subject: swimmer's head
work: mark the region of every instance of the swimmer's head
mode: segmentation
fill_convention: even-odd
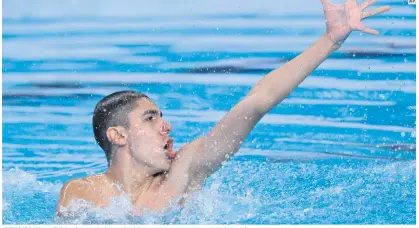
[[[147,166],[158,171],[164,171],[169,169],[171,163],[169,158],[174,152],[172,148],[173,144],[173,140],[168,136],[171,129],[171,125],[163,120],[161,111],[147,96],[139,92],[133,91],[120,91],[107,96],[100,101],[96,106],[93,116],[93,127],[96,140],[101,147],[105,152],[108,163],[110,166],[113,157],[118,148],[125,147],[135,163]]]

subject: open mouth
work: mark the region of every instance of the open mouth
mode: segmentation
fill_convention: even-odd
[[[173,139],[168,139],[168,140],[165,145],[164,148],[165,150],[169,150],[172,149],[173,141]]]
[[[176,153],[173,148],[173,139],[168,139],[168,140],[164,147],[164,150],[168,151],[167,152],[168,157],[172,159],[173,158],[176,156]]]

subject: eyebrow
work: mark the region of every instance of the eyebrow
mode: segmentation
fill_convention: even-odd
[[[161,118],[163,115],[163,113],[153,109],[149,109],[151,110],[146,110],[143,114],[143,116],[149,114],[158,115],[159,113]]]

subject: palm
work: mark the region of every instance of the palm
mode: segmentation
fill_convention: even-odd
[[[342,43],[348,36],[352,31],[357,30],[376,35],[379,33],[375,29],[366,28],[361,22],[361,20],[368,17],[388,11],[391,7],[386,6],[366,12],[363,11],[369,6],[375,2],[375,0],[366,0],[362,3],[358,4],[356,0],[348,0],[343,4],[339,5],[335,5],[328,2],[328,0],[321,0],[323,4],[325,18],[326,20],[327,32],[331,40],[337,43]]]

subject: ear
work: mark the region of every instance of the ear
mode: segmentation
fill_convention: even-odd
[[[113,144],[121,146],[125,146],[128,142],[128,136],[127,132],[125,128],[120,126],[114,126],[116,127],[112,127],[108,128],[106,132],[108,140]]]

